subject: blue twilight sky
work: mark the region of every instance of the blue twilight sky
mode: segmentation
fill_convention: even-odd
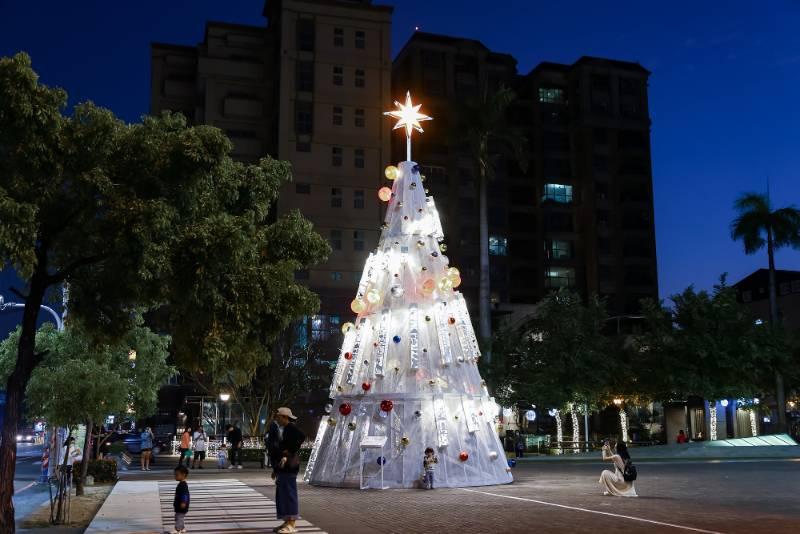
[[[767,262],[763,254],[745,258],[740,244],[730,241],[728,226],[733,216],[732,201],[743,190],[765,190],[768,177],[776,204],[800,203],[800,4],[794,0],[762,1],[743,0],[696,2],[589,1],[555,2],[532,0],[482,2],[475,0],[396,0],[393,24],[393,52],[399,51],[417,25],[423,31],[475,38],[494,51],[511,53],[518,59],[520,72],[527,72],[540,61],[571,62],[586,54],[641,62],[651,72],[649,97],[652,120],[652,150],[660,292],[663,298],[688,286],[710,287],[725,270],[734,282]],[[155,41],[192,45],[202,40],[205,20],[262,25],[262,0],[212,0],[115,2],[103,1],[0,0],[0,56],[23,50],[29,52],[44,83],[65,87],[73,103],[87,98],[109,108],[126,120],[135,121],[149,110],[149,43]],[[777,255],[778,268],[800,269],[800,252],[784,251]],[[0,280],[0,294],[8,294],[6,280]]]

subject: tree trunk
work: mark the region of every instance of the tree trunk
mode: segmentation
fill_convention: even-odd
[[[479,330],[486,364],[491,364],[491,344],[492,338],[491,315],[490,273],[489,250],[488,221],[488,177],[485,165],[481,163],[479,167],[480,174],[479,195],[480,259],[479,306]]]
[[[780,324],[780,320],[777,303],[776,278],[774,256],[774,249],[772,229],[767,227],[767,246],[769,265],[769,294],[770,316],[770,327],[774,333]],[[784,382],[781,371],[776,368],[775,373],[776,404],[778,419],[777,431],[780,433],[786,432],[786,407]]]
[[[2,430],[2,443],[0,443],[0,533],[6,534],[15,533],[14,507],[13,502],[16,454],[17,454],[16,437],[25,391],[32,373],[42,356],[35,352],[35,342],[37,318],[47,285],[45,280],[46,266],[41,260],[31,280],[30,292],[25,305],[16,363],[6,385],[6,396],[5,417]]]
[[[84,490],[86,478],[88,471],[88,465],[90,460],[91,446],[91,433],[93,429],[93,421],[90,419],[86,421],[86,437],[83,450],[83,459],[81,464],[81,468],[76,485],[76,496],[80,496],[84,494]]]

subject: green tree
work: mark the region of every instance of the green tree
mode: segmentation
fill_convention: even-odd
[[[484,359],[491,363],[492,353],[491,297],[490,278],[488,211],[488,190],[490,178],[494,178],[497,158],[503,155],[507,156],[524,172],[527,168],[528,159],[527,140],[521,130],[510,123],[509,119],[510,109],[516,98],[516,94],[509,88],[502,86],[495,92],[490,94],[488,88],[484,89],[480,97],[466,104],[459,112],[460,122],[457,135],[467,147],[478,171],[479,221],[480,269],[479,294],[479,332],[484,351]]]
[[[754,254],[766,246],[768,256],[769,282],[770,328],[777,329],[781,326],[777,302],[774,255],[778,249],[786,247],[800,249],[800,211],[792,205],[774,210],[768,195],[750,192],[742,194],[733,204],[738,215],[731,224],[731,235],[733,240],[742,240],[746,254]],[[774,377],[778,418],[778,432],[786,432],[786,407],[784,377],[781,369],[775,369]]]
[[[112,345],[135,327],[136,315],[131,310],[167,307],[164,330],[172,334],[174,354],[179,365],[213,368],[253,368],[266,353],[259,349],[296,316],[315,312],[316,297],[294,281],[293,271],[325,259],[327,244],[296,212],[271,223],[270,212],[282,183],[290,178],[288,165],[266,158],[251,166],[230,159],[231,143],[220,130],[207,126],[188,127],[183,116],[167,114],[130,125],[122,123],[111,112],[88,103],[76,106],[70,116],[64,115],[66,92],[41,85],[26,53],[9,58],[0,58],[0,251],[0,259],[10,262],[26,281],[25,304],[16,360],[6,384],[7,399],[0,451],[0,532],[14,532],[13,484],[16,453],[15,435],[24,394],[33,372],[47,355],[35,347],[36,317],[47,290],[68,281],[70,317],[98,339]]]

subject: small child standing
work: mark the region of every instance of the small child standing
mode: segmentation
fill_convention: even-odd
[[[223,442],[220,446],[217,453],[218,465],[218,469],[225,469],[227,462],[227,455],[226,446]]]
[[[179,482],[176,487],[173,505],[175,514],[175,526],[171,534],[182,534],[186,532],[185,523],[185,517],[189,509],[190,495],[186,479],[188,476],[188,467],[181,465],[174,469],[174,479]]]
[[[426,489],[434,489],[434,478],[435,464],[438,464],[438,459],[434,452],[433,448],[429,447],[425,449],[425,456],[423,460],[424,474],[423,482],[425,485]]]

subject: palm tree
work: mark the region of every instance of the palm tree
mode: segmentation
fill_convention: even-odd
[[[497,91],[490,94],[487,86],[484,90],[480,98],[466,104],[460,112],[460,122],[458,136],[468,147],[470,156],[474,158],[479,174],[480,277],[479,296],[479,333],[484,350],[486,362],[491,363],[491,341],[492,337],[491,320],[489,244],[487,208],[488,202],[487,194],[488,182],[494,175],[493,160],[500,155],[513,156],[523,173],[527,168],[528,157],[527,150],[527,140],[521,130],[511,125],[508,120],[508,108],[517,99],[514,91],[502,85]]]
[[[772,210],[769,195],[749,192],[741,195],[734,203],[734,207],[739,214],[731,224],[731,235],[734,240],[743,240],[746,255],[753,254],[761,250],[766,244],[769,266],[769,289],[770,323],[772,329],[777,328],[780,321],[777,304],[774,255],[776,250],[785,247],[800,249],[800,210],[792,206]],[[778,432],[786,432],[785,395],[783,377],[779,369],[775,369],[776,398],[778,415]]]

